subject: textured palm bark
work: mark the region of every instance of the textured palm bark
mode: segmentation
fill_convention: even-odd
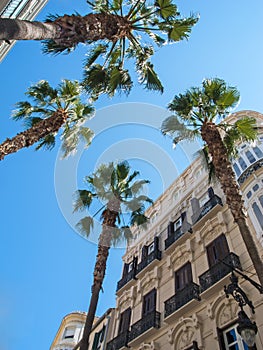
[[[116,221],[119,209],[119,201],[114,201],[109,203],[106,210],[102,213],[103,219],[103,227],[102,232],[99,238],[98,250],[93,276],[92,294],[90,301],[89,308],[86,320],[82,339],[78,347],[81,350],[88,350],[89,343],[89,339],[96,312],[99,296],[103,281],[105,276],[107,260],[109,254],[109,250],[111,245],[112,235],[112,230],[115,226]]]
[[[61,127],[65,122],[68,116],[64,110],[57,110],[50,118],[44,119],[25,131],[18,134],[11,139],[7,138],[0,146],[0,160],[3,160],[6,155],[14,153],[23,148],[28,147],[39,141],[43,138],[51,133],[56,133]]]
[[[97,14],[89,14],[85,16],[71,15],[72,16],[66,15],[60,17],[53,22],[34,22],[12,19],[0,18],[0,40],[45,40],[52,39],[59,45],[66,47],[72,47],[81,42],[94,41],[106,39],[113,41],[115,41],[122,37],[126,36],[131,31],[131,23],[126,18],[121,16],[103,13]]]
[[[213,163],[215,168],[215,172],[226,198],[226,202],[230,209],[235,221],[239,228],[242,237],[259,279],[261,285],[263,286],[263,264],[259,254],[252,235],[246,221],[246,215],[244,206],[244,202],[240,193],[239,187],[236,181],[235,175],[233,171],[231,163],[228,158],[226,149],[216,125],[208,122],[203,124],[201,131],[202,138],[207,143],[210,155],[211,154]]]

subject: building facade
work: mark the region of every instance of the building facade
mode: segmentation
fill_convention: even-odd
[[[10,18],[14,19],[15,18],[23,20],[33,20],[45,5],[48,0],[2,0],[0,4],[0,17],[6,18]],[[15,43],[13,40],[10,44],[0,40],[0,63]]]
[[[112,339],[107,345],[107,350],[129,349],[140,350],[153,349],[170,350],[210,349],[217,350],[248,350],[247,346],[237,332],[237,314],[240,309],[233,297],[226,298],[224,286],[229,284],[232,267],[240,269],[248,276],[258,282],[253,266],[232,215],[225,201],[224,195],[218,183],[212,184],[208,182],[208,177],[200,159],[196,159],[175,181],[155,203],[148,209],[147,214],[150,218],[150,223],[145,231],[138,229],[134,232],[134,241],[129,245],[123,258],[124,262],[123,274],[117,285],[116,315],[114,321]],[[260,254],[263,258],[263,133],[254,144],[240,144],[238,157],[233,160],[233,165],[245,202],[248,214],[248,222]],[[245,306],[245,311],[251,319],[257,321],[258,331],[255,349],[263,349],[263,298],[256,288],[239,276],[239,284],[253,302],[255,309],[255,315]],[[255,117],[258,123],[263,125],[263,115],[252,111],[244,111],[233,114],[229,121],[245,115]]]
[[[239,306],[233,297],[226,298],[224,286],[229,284],[232,267],[240,269],[253,280],[258,281],[252,263],[231,213],[225,201],[224,195],[218,183],[209,183],[207,173],[198,157],[156,201],[146,212],[150,220],[146,230],[138,228],[134,232],[134,239],[129,245],[123,258],[124,263],[122,277],[117,283],[116,300],[116,309],[108,315],[103,315],[94,325],[90,340],[89,350],[202,350],[249,350],[237,331],[237,321]],[[238,155],[233,161],[233,168],[242,192],[248,216],[248,223],[261,257],[263,258],[263,133],[254,144],[243,143],[238,146]],[[254,349],[263,350],[263,296],[247,281],[239,276],[239,284],[253,303],[255,308],[255,315],[248,306],[243,307],[251,320],[256,321],[258,328]],[[229,122],[246,115],[256,118],[258,125],[263,125],[263,114],[251,111],[243,111],[234,114],[229,118]],[[68,350],[73,348],[56,346],[50,350]],[[63,339],[66,323],[57,339]]]
[[[72,350],[80,341],[82,337],[87,313],[76,311],[78,312],[73,312],[64,317],[59,328],[50,348],[50,350]],[[109,334],[113,334],[112,327],[112,320],[114,319],[115,309],[110,308],[100,317],[95,318],[90,337],[89,350],[105,350],[107,342],[109,342]]]

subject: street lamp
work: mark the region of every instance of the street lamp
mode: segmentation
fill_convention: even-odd
[[[240,287],[238,284],[238,277],[234,274],[233,269],[230,278],[231,282],[228,286],[224,286],[224,290],[228,299],[230,293],[237,302],[241,310],[238,313],[238,324],[237,331],[248,346],[251,347],[255,344],[255,339],[258,329],[256,323],[251,321],[243,309],[244,306],[247,305],[251,308],[253,314],[255,313],[254,306],[251,300],[249,300],[246,294]]]

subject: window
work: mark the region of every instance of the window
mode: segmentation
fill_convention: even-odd
[[[133,262],[132,262],[128,264],[128,270],[127,268],[128,272],[128,273],[132,271],[133,269]]]
[[[221,345],[222,350],[249,350],[249,348],[242,339],[240,335],[238,334],[237,329],[237,324],[235,325],[230,327],[223,331],[219,330],[219,338]],[[252,349],[256,350],[256,349],[255,345]]]
[[[246,155],[248,159],[251,164],[255,162],[256,160],[253,154],[249,151],[249,150],[245,152]]]
[[[75,334],[75,327],[66,327],[64,333],[63,338],[66,339],[73,339]]]
[[[182,225],[182,218],[181,217],[175,221],[174,224],[174,231],[178,230]]]
[[[262,212],[260,208],[256,202],[255,201],[252,205],[253,210],[256,217],[260,226],[261,226],[261,229],[263,229],[263,216]],[[263,198],[262,200],[261,204],[262,206]],[[259,197],[262,198],[262,197],[263,196]]]
[[[255,192],[259,189],[259,185],[257,183],[254,187],[253,185],[253,191]]]
[[[258,158],[262,158],[263,157],[263,153],[259,147],[255,146],[254,148],[253,146],[253,150],[254,152]]]
[[[248,199],[251,198],[252,194],[252,193],[253,192],[249,191],[246,196],[247,196]]]
[[[102,329],[99,332],[95,333],[94,339],[92,347],[92,350],[97,350],[101,349],[105,334],[106,326],[105,328],[105,324]]]
[[[176,292],[181,290],[192,282],[192,274],[191,263],[189,262],[185,264],[185,265],[175,272],[175,290]]]
[[[241,156],[238,160],[239,163],[243,171],[244,170],[247,168],[247,165],[242,157]]]
[[[208,259],[209,267],[211,267],[215,264],[220,260],[224,259],[229,253],[229,250],[227,242],[225,235],[224,236],[223,234],[218,237],[210,244],[207,247],[207,255]]]
[[[149,292],[149,293],[144,296],[143,300],[142,317],[142,318],[152,312],[156,310],[156,289],[154,289]]]
[[[154,242],[152,243],[148,246],[148,249],[147,252],[149,256],[154,250]]]
[[[128,331],[130,325],[131,313],[131,308],[127,308],[120,316],[120,320],[118,334],[121,334]]]
[[[233,167],[237,177],[239,177],[241,174],[241,172],[237,164],[235,163],[233,163]]]

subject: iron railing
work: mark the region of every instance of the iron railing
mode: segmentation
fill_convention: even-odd
[[[161,252],[159,249],[155,249],[152,253],[148,255],[138,264],[137,269],[137,273],[139,273],[141,271],[153,261],[156,259],[159,260],[161,260],[162,253]]]
[[[232,268],[236,268],[241,269],[241,266],[239,257],[234,253],[229,253],[225,258],[218,262],[214,265],[207,271],[200,276],[199,279],[200,284],[202,293],[204,291],[213,285],[224,277],[233,270],[232,269]],[[225,262],[226,264],[223,263]]]
[[[203,217],[213,208],[218,204],[222,206],[223,206],[222,201],[220,197],[216,195],[214,195],[202,206],[201,211],[198,217],[195,221],[195,223],[201,219]]]
[[[184,233],[185,232],[183,232],[181,227],[180,227],[174,232],[169,234],[166,240],[165,241],[165,249],[166,249],[170,246],[181,237]]]
[[[131,270],[126,276],[125,276],[120,280],[118,281],[117,286],[117,292],[120,289],[131,280],[137,278],[135,277],[136,273],[136,269]]]
[[[141,319],[131,326],[131,330],[129,334],[129,342],[133,340],[151,328],[160,328],[160,313],[157,311],[152,311]]]
[[[254,172],[262,167],[263,167],[263,159],[261,159],[259,160],[250,166],[242,173],[238,179],[238,181],[239,185],[243,184],[247,178],[251,176]]]
[[[129,336],[129,331],[126,331],[120,334],[109,342],[108,344],[107,342],[106,350],[118,350],[124,347],[128,347],[127,344],[128,344]]]
[[[166,317],[170,315],[186,304],[190,301],[194,299],[199,300],[201,300],[199,295],[200,293],[200,286],[193,282],[190,282],[186,287],[181,290],[176,292],[176,294],[172,296],[172,297],[165,301],[165,313],[164,317]]]

